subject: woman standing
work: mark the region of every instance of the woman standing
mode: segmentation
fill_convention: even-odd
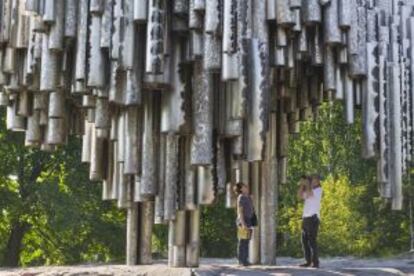
[[[237,216],[238,238],[238,256],[239,264],[245,266],[249,265],[248,261],[249,251],[249,241],[251,237],[252,229],[252,220],[254,213],[253,202],[251,197],[249,194],[249,190],[248,186],[244,183],[239,182],[235,185],[234,190],[237,196]]]

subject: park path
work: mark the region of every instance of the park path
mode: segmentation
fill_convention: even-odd
[[[321,269],[302,268],[296,265],[304,261],[300,259],[288,258],[278,258],[276,266],[259,266],[241,267],[234,265],[235,260],[212,259],[202,260],[201,266],[193,272],[198,276],[231,276],[235,275],[240,276],[271,276],[275,275],[280,276],[293,275],[302,276],[311,276],[315,275],[326,276],[348,276],[355,275],[380,276],[403,275],[414,275],[414,258],[410,257],[387,259],[357,259],[349,257],[342,258],[325,258],[321,260]]]
[[[164,260],[153,265],[143,266],[107,265],[93,265],[65,266],[48,266],[14,269],[0,268],[0,276],[113,276],[128,276],[132,275],[137,276],[217,276],[280,276],[294,275],[303,276],[310,276],[314,275],[327,276],[354,276],[365,275],[369,276],[414,275],[414,257],[405,257],[389,259],[358,259],[348,257],[344,258],[325,258],[321,260],[321,269],[304,269],[297,266],[301,261],[300,259],[286,258],[278,258],[276,266],[253,266],[245,268],[235,265],[236,259],[202,259],[200,267],[192,269],[188,268],[169,268]]]

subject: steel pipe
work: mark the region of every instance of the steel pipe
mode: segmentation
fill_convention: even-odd
[[[230,189],[238,180],[251,184],[261,227],[253,233],[251,262],[273,264],[275,252],[275,221],[277,185],[287,183],[287,168],[289,135],[300,132],[300,121],[318,120],[319,106],[326,100],[343,100],[346,123],[360,123],[363,128],[363,156],[377,160],[380,195],[391,200],[393,209],[401,209],[403,201],[402,179],[411,169],[414,136],[414,98],[411,94],[414,72],[414,53],[412,4],[407,1],[283,0],[254,1],[250,0],[175,0],[101,0],[79,1],[70,0],[18,1],[5,0],[0,2],[0,105],[6,108],[6,128],[17,131],[25,131],[25,145],[51,152],[67,141],[69,135],[82,135],[82,162],[89,163],[90,179],[103,181],[102,198],[116,200],[119,207],[128,209],[127,260],[128,264],[151,263],[151,235],[153,223],[169,223],[169,265],[174,266],[197,266],[199,262],[199,214],[201,205],[215,203],[218,194],[226,192],[226,207],[234,207],[235,199]],[[362,123],[356,119],[355,108],[362,108]]]

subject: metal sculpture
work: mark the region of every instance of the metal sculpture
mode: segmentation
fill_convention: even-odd
[[[90,163],[90,179],[103,182],[103,200],[116,200],[119,207],[127,209],[127,264],[151,264],[151,235],[153,223],[169,224],[169,264],[173,266],[197,266],[199,261],[199,205],[212,204],[219,193],[226,193],[226,206],[234,208],[235,200],[231,193],[231,184],[238,181],[250,183],[261,224],[251,240],[251,263],[275,263],[275,217],[277,186],[286,180],[288,134],[298,132],[300,121],[309,119],[323,100],[338,100],[344,103],[347,123],[354,123],[354,108],[362,107],[363,157],[378,159],[378,179],[382,196],[391,200],[393,209],[402,209],[402,177],[408,170],[412,159],[414,136],[414,0],[173,0],[2,0],[0,6],[0,105],[7,107],[7,128],[14,131],[25,131],[25,145],[50,151],[66,142],[68,135],[82,136],[82,162]]]

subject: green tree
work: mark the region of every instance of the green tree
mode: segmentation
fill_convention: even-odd
[[[320,173],[324,179],[323,184],[324,194],[322,204],[322,221],[319,239],[322,253],[328,255],[357,255],[361,256],[393,254],[408,250],[409,246],[409,231],[408,208],[401,211],[391,211],[389,203],[379,197],[376,179],[376,162],[372,160],[365,160],[361,158],[361,114],[357,111],[355,124],[349,126],[343,118],[343,110],[341,105],[324,103],[320,110],[318,120],[301,123],[301,130],[298,136],[292,139],[289,146],[288,183],[280,187],[279,233],[280,254],[300,256],[300,216],[302,205],[296,198],[297,182],[301,174]]]
[[[208,257],[216,257],[220,258],[229,257],[234,257],[236,254],[236,246],[237,242],[236,231],[236,217],[235,210],[226,208],[224,203],[225,201],[223,196],[220,196],[216,204],[209,206],[202,207],[200,219],[201,219],[200,226],[201,252],[201,256]]]
[[[373,237],[366,231],[367,221],[363,214],[358,211],[358,202],[361,196],[366,192],[366,188],[362,185],[352,186],[347,176],[340,176],[335,179],[331,176],[328,176],[323,183],[323,193],[321,215],[322,222],[319,233],[319,243],[321,250],[321,254],[335,256],[353,254],[351,255],[366,256],[372,251],[373,242]],[[281,254],[286,255],[301,256],[301,246],[300,242],[301,228],[301,220],[303,204],[302,202],[297,205],[285,207],[280,214],[280,220],[286,222],[281,224],[279,230],[288,234],[281,244]]]
[[[4,121],[0,121],[0,264],[7,266],[75,263],[87,261],[106,261],[123,259],[125,239],[124,234],[125,217],[123,212],[119,210],[110,202],[101,201],[101,185],[89,181],[87,165],[80,163],[80,140],[76,138],[71,138],[66,146],[61,147],[51,153],[25,147],[23,133],[11,133],[5,129]]]

